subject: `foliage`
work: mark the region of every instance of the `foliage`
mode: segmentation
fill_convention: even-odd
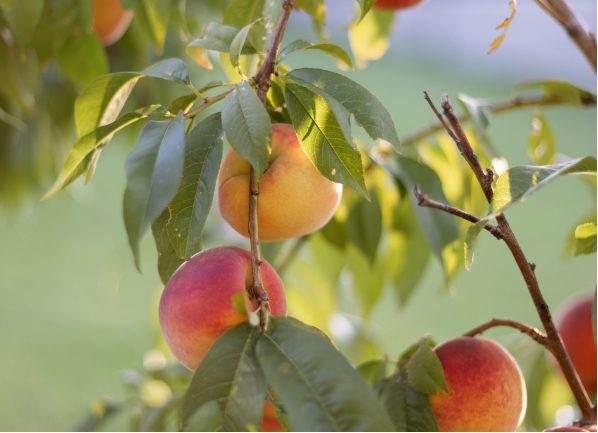
[[[403,150],[392,115],[374,94],[346,74],[318,68],[291,68],[283,62],[299,51],[333,57],[342,68],[363,67],[385,55],[395,13],[375,9],[373,0],[356,0],[356,16],[347,33],[352,55],[325,35],[325,1],[297,0],[296,7],[311,16],[316,43],[303,38],[289,42],[279,51],[264,102],[258,96],[257,70],[268,58],[273,29],[283,11],[281,2],[243,0],[192,2],[165,0],[130,0],[122,3],[134,11],[133,27],[114,48],[104,49],[92,31],[90,6],[73,0],[40,0],[28,2],[0,2],[0,27],[12,36],[0,39],[0,59],[5,66],[0,76],[0,203],[7,208],[44,187],[48,199],[81,177],[90,182],[104,149],[118,132],[137,139],[124,164],[127,178],[123,201],[124,224],[137,269],[140,243],[150,227],[156,244],[159,275],[165,284],[178,267],[203,248],[202,234],[210,213],[225,142],[250,163],[258,180],[269,167],[272,122],[292,123],[305,153],[320,174],[347,187],[337,214],[320,232],[305,240],[309,267],[301,271],[307,285],[288,298],[299,306],[313,303],[313,281],[318,282],[321,323],[340,310],[334,289],[344,273],[350,275],[352,293],[366,324],[376,303],[391,289],[398,304],[405,304],[420,285],[432,255],[443,270],[445,286],[451,288],[460,269],[472,267],[476,242],[484,227],[542,187],[567,174],[596,175],[596,157],[565,158],[556,151],[559,144],[539,104],[533,116],[528,149],[532,165],[520,165],[496,173],[490,207],[465,163],[445,133],[432,134]],[[448,391],[432,339],[425,337],[392,362],[378,352],[357,369],[326,335],[330,329],[320,330],[294,318],[273,318],[264,334],[246,321],[218,338],[189,382],[189,374],[170,366],[133,375],[134,402],[96,404],[80,428],[93,430],[120,410],[129,411],[135,429],[156,430],[180,426],[186,430],[253,431],[260,428],[265,399],[274,404],[284,425],[303,431],[434,431],[438,428],[427,396]],[[462,94],[458,96],[472,129],[465,132],[484,167],[496,167],[505,162],[501,149],[491,141],[492,102]],[[513,93],[539,89],[550,102],[581,106],[595,95],[568,83],[548,81],[519,85]],[[418,187],[434,200],[451,204],[480,219],[476,225],[419,205],[412,192]],[[596,253],[596,215],[574,228],[574,255]],[[503,42],[516,10],[516,1],[510,1],[511,16],[496,28],[504,32],[491,44],[491,52]],[[359,325],[351,343],[371,347],[364,325]],[[18,167],[14,163],[20,143],[36,142]],[[531,427],[545,421],[531,400]],[[211,81],[215,64],[227,75]],[[265,252],[285,249],[288,244],[264,248]],[[48,153],[47,161],[37,161],[36,153]],[[64,142],[75,142],[67,155]],[[155,85],[160,90],[152,92],[143,86]],[[179,57],[184,53],[197,65]]]

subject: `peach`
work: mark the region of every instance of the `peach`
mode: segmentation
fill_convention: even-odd
[[[195,370],[215,340],[229,328],[245,320],[246,316],[233,309],[233,296],[239,293],[243,294],[248,305],[245,288],[251,283],[251,264],[249,251],[234,247],[220,247],[204,251],[194,256],[177,270],[168,282],[160,299],[159,312],[160,325],[166,342],[177,359],[190,370]],[[286,315],[286,302],[283,284],[277,272],[264,260],[262,266],[263,282],[270,301],[270,307],[272,315]]]
[[[520,368],[513,358],[502,346],[491,340],[483,338],[460,337],[449,341],[435,348],[435,352],[439,358],[443,368],[449,392],[443,392],[430,396],[430,402],[438,424],[440,431],[515,431],[524,417],[526,406],[526,387]]]
[[[398,10],[412,7],[422,3],[423,0],[377,0],[373,7],[377,9],[386,10]]]
[[[592,317],[593,293],[589,293],[572,299],[557,313],[556,326],[560,334],[566,349],[577,372],[584,386],[589,393],[596,394],[597,380],[597,347],[593,332],[592,323]]]
[[[324,226],[330,219],[338,206],[342,192],[342,185],[333,182],[321,175],[302,150],[297,136],[292,126],[287,124],[274,124],[272,128],[272,141],[269,167],[262,176],[259,183],[260,194],[258,200],[258,229],[259,239],[265,241],[277,241],[309,234]],[[226,221],[240,234],[248,237],[248,218],[249,178],[250,164],[232,149],[225,157],[220,170],[218,195],[220,212]]]
[[[276,415],[276,410],[273,405],[269,401],[265,401],[263,417],[262,426],[260,431],[265,432],[285,432],[286,430],[282,424],[278,419]]]
[[[127,29],[133,17],[133,13],[124,9],[120,0],[93,0],[93,10],[92,25],[94,32],[103,45],[107,46],[112,44],[119,40]]]

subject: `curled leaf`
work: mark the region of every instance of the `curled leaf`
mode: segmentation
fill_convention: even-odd
[[[500,46],[506,37],[508,29],[514,18],[516,13],[517,7],[517,0],[509,0],[510,16],[502,21],[495,29],[503,32],[491,42],[490,48],[487,50],[487,54],[490,54]]]

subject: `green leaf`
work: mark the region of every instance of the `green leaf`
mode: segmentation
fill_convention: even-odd
[[[272,130],[271,121],[264,106],[247,80],[236,84],[235,90],[226,97],[223,103],[222,116],[222,121],[227,140],[238,154],[250,162],[254,169],[258,180],[268,166],[269,152]]]
[[[560,176],[571,174],[596,174],[596,158],[592,156],[585,157],[547,166],[520,166],[514,167],[501,174],[496,183],[491,205],[491,209],[494,215],[502,212],[512,205],[524,200],[531,194],[549,183]]]
[[[185,143],[185,127],[182,113],[174,119],[161,121],[151,121],[146,124],[141,133],[136,145],[127,158],[126,164],[127,180],[123,203],[123,214],[127,233],[137,268],[139,269],[139,243],[144,233],[159,216],[174,197],[180,184],[183,171]]]
[[[595,222],[582,224],[576,227],[575,232],[575,255],[585,255],[595,253],[597,249],[597,226]]]
[[[161,53],[165,42],[168,25],[173,7],[171,0],[129,0],[125,6],[129,6],[133,8],[135,16],[135,20],[139,23],[146,33],[158,52]]]
[[[394,123],[389,113],[379,100],[364,87],[344,76],[337,73],[320,69],[305,68],[294,70],[286,76],[290,79],[309,83],[320,89],[327,95],[337,101],[349,112],[354,116],[356,120],[372,139],[384,139],[390,143],[398,149],[400,145]]]
[[[418,222],[413,206],[412,200],[406,197],[402,197],[397,210],[396,221],[394,222],[395,230],[392,231],[390,236],[396,236],[397,240],[397,249],[395,254],[396,266],[393,277],[395,294],[401,304],[405,304],[409,299],[415,289],[425,273],[430,254],[430,249],[426,241],[426,237]]]
[[[183,175],[177,194],[153,225],[152,229],[158,250],[158,269],[162,280],[165,284],[180,264],[202,249],[202,232],[211,207],[222,154],[223,133],[220,113],[216,113],[200,122],[186,137]]]
[[[436,200],[444,203],[448,202],[442,188],[440,180],[437,175],[431,168],[408,157],[398,156],[382,164],[386,169],[404,184],[410,193],[419,185],[421,191]],[[454,217],[430,208],[414,206],[417,218],[435,255],[443,262],[443,250],[459,237],[458,228]]]
[[[242,53],[247,41],[247,38],[250,31],[258,21],[254,21],[240,29],[231,42],[230,47],[230,60],[233,67],[239,69],[239,58]]]
[[[369,61],[373,61],[378,60],[383,57],[389,47],[391,34],[395,19],[395,14],[393,11],[379,10],[375,9],[359,22],[351,26],[348,31],[349,43],[358,67],[365,68]]]
[[[348,268],[351,272],[351,284],[355,299],[360,309],[360,314],[366,319],[370,317],[372,310],[384,292],[385,284],[385,279],[387,275],[387,270],[385,267],[385,257],[380,256],[373,262],[369,261],[367,257],[353,245],[349,244],[345,254],[345,260]]]
[[[373,386],[381,381],[387,377],[388,371],[388,361],[382,359],[380,360],[375,360],[367,361],[357,366],[357,370],[370,386]]]
[[[330,43],[312,43],[305,40],[295,40],[281,50],[278,57],[278,61],[282,61],[291,54],[301,50],[318,50],[330,55],[338,60],[351,69],[353,69],[353,63],[348,53],[343,48],[336,44]]]
[[[416,390],[408,383],[405,371],[402,371],[398,376],[394,378],[384,387],[382,396],[387,410],[392,419],[395,431],[428,432],[434,432],[439,430],[431,407],[427,395]]]
[[[464,243],[464,251],[465,259],[464,264],[465,267],[468,272],[471,268],[474,260],[474,253],[477,243],[479,236],[485,225],[487,223],[486,220],[482,220],[470,226],[467,231]]]
[[[220,431],[223,422],[224,416],[217,402],[215,401],[208,401],[200,407],[193,414],[188,422],[184,431],[201,432],[213,432]]]
[[[586,90],[580,88],[568,82],[560,81],[541,81],[537,82],[532,82],[524,83],[516,87],[513,91],[514,97],[528,90],[541,90],[544,96],[555,98],[556,102],[566,103],[576,106],[581,106],[584,102],[591,101],[595,103],[596,97],[594,94]]]
[[[230,2],[223,13],[223,24],[231,26],[240,29],[253,22],[261,18],[268,21],[267,12],[270,7],[265,0],[235,0],[234,2]],[[248,37],[253,47],[259,50],[263,49],[267,39],[267,31],[265,25],[257,25],[250,33]]]
[[[448,393],[448,387],[446,383],[443,369],[439,359],[430,346],[427,340],[423,339],[419,344],[417,349],[407,363],[406,368],[408,382],[414,389],[425,394],[430,395],[443,391]]]
[[[212,346],[196,371],[187,391],[182,408],[182,424],[184,429],[190,428],[190,421],[196,412],[206,404],[210,402],[216,402],[222,416],[220,422],[212,425],[214,431],[257,431],[261,425],[261,421],[266,391],[266,386],[255,355],[255,346],[260,334],[259,330],[245,322],[234,327],[221,336]]]
[[[528,153],[533,163],[537,165],[546,165],[553,164],[556,150],[555,139],[552,130],[546,118],[541,113],[535,113],[532,119],[532,131],[528,136]]]
[[[93,81],[89,85],[77,99],[75,105],[75,119],[78,136],[81,137],[93,131],[98,127],[112,122],[116,119],[138,80],[144,77],[158,78],[187,85],[190,81],[186,65],[181,59],[172,58],[160,61],[140,72],[120,72],[102,76]]]
[[[270,327],[257,343],[257,357],[268,384],[278,397],[285,409],[290,426],[295,431],[391,431],[392,425],[388,415],[368,385],[334,346],[327,337],[318,330],[291,318],[275,318],[271,322]]]
[[[212,50],[222,52],[229,52],[231,49],[231,44],[239,32],[237,28],[213,22],[209,23],[203,36],[189,43],[186,48],[188,56],[189,54],[193,59],[197,54],[196,50]],[[243,44],[240,54],[254,54],[255,50],[249,42]]]
[[[94,152],[101,148],[112,138],[115,133],[140,120],[147,118],[147,114],[133,112],[122,116],[117,120],[107,125],[101,126],[80,138],[71,150],[54,184],[41,200],[48,199],[63,189],[89,168]]]
[[[0,11],[6,20],[12,34],[20,47],[25,47],[30,44],[36,28],[41,16],[44,4],[44,0],[0,0]]]
[[[374,4],[376,0],[357,0],[357,3],[360,10],[359,19],[359,20],[363,19],[370,10]]]
[[[63,71],[74,84],[81,87],[85,86],[91,82],[95,78],[108,72],[108,61],[104,50],[98,39],[94,35],[87,33],[79,33],[81,34],[71,36],[67,41],[58,56],[58,63]]]
[[[358,200],[350,209],[346,222],[347,239],[352,243],[360,250],[368,261],[373,265],[378,247],[382,234],[382,215],[377,194],[374,189],[369,192],[370,197],[370,201],[363,199]]]
[[[285,96],[290,116],[303,148],[309,158],[322,174],[332,181],[342,183],[355,189],[365,196],[367,196],[360,153],[348,142],[342,127],[333,110],[324,98],[305,87],[288,82],[285,87]]]
[[[304,10],[312,19],[316,32],[320,38],[324,36],[323,32],[323,28],[326,23],[326,4],[325,0],[295,0],[295,8]]]

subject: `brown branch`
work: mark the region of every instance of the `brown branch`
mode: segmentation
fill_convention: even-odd
[[[549,347],[547,336],[538,329],[510,319],[494,318],[493,319],[476,327],[464,334],[464,336],[473,337],[484,332],[489,329],[501,326],[512,327],[527,335],[541,345],[548,349]]]
[[[460,209],[438,201],[430,199],[428,195],[422,193],[418,185],[416,184],[414,194],[418,201],[418,206],[433,208],[448,213],[475,224],[479,222],[479,218]],[[502,239],[502,234],[500,228],[490,224],[486,224],[483,228],[494,236],[498,240]]]
[[[557,21],[564,29],[572,40],[574,42],[590,64],[596,73],[597,68],[596,39],[594,34],[585,28],[565,0],[535,0],[540,7]]]
[[[189,118],[193,117],[203,110],[207,108],[213,104],[225,98],[229,94],[234,91],[234,87],[219,94],[212,96],[205,97],[203,100],[203,103],[192,109],[183,115],[185,118]]]
[[[280,275],[284,274],[284,273],[297,256],[301,249],[307,241],[311,235],[306,235],[296,239],[292,245],[278,258],[276,263],[275,268]]]
[[[253,302],[259,317],[259,324],[262,332],[266,330],[269,313],[269,301],[267,293],[264,288],[261,269],[262,261],[259,246],[258,221],[258,210],[259,182],[252,165],[250,169],[249,192],[249,204],[248,229],[250,244],[252,279],[252,285],[248,291],[249,298]],[[282,41],[290,15],[292,11],[294,0],[284,0],[282,13],[273,35],[271,44],[261,68],[254,79],[257,86],[257,95],[263,103],[271,81],[271,76],[274,71],[278,50]]]
[[[496,217],[497,222],[502,234],[502,239],[509,249],[523,277],[538,314],[544,327],[548,341],[546,347],[555,357],[564,375],[585,419],[593,423],[596,421],[596,414],[586,391],[582,385],[578,376],[565,349],[562,341],[553,321],[549,307],[544,298],[535,274],[535,266],[528,261],[505,216],[501,214]],[[445,127],[474,173],[489,202],[491,202],[493,193],[491,182],[490,171],[484,172],[463,130],[459,120],[453,113],[448,97],[443,96],[441,101],[444,115],[448,118],[451,128],[443,121]],[[441,117],[429,98],[426,93],[426,99],[433,109],[437,116]]]
[[[522,97],[517,97],[485,106],[494,115],[530,107],[553,107],[570,103],[557,96],[551,95],[540,95],[542,96]],[[444,128],[441,122],[437,121],[419,130],[414,133],[402,138],[401,143],[405,147],[413,145],[422,140],[443,130]],[[596,103],[596,95],[590,93],[582,95],[580,102],[581,106],[586,107],[595,107]],[[458,120],[462,123],[471,120],[469,113],[465,113],[458,116]]]

